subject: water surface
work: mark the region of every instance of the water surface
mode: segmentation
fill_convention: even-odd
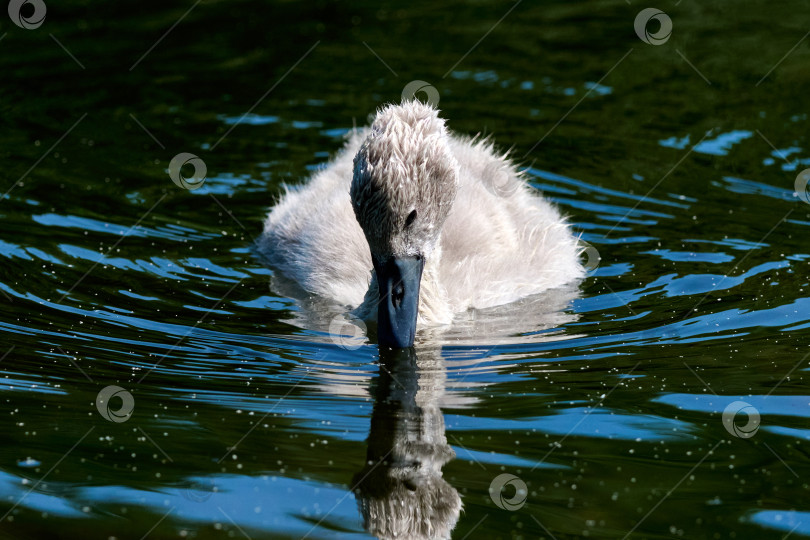
[[[380,493],[375,459],[407,456],[395,433],[421,441],[420,465],[433,471],[418,489],[399,491],[410,511],[428,487],[439,494],[436,518],[453,521],[455,498],[463,504],[453,538],[797,538],[810,535],[808,346],[810,335],[808,280],[810,206],[794,194],[796,176],[810,165],[807,132],[808,42],[799,4],[752,1],[735,7],[686,1],[657,6],[672,20],[672,36],[662,45],[644,43],[632,26],[642,6],[621,1],[568,3],[306,3],[77,1],[65,5],[49,2],[42,26],[25,31],[3,15],[0,25],[2,179],[0,205],[0,502],[1,538],[368,538],[361,509]],[[332,312],[314,299],[296,300],[251,249],[265,215],[286,184],[299,184],[341,147],[343,136],[415,79],[430,82],[453,131],[490,134],[525,167],[531,184],[558,204],[602,259],[583,283],[502,309],[463,315],[452,330],[426,338],[411,355],[381,358],[373,341],[329,335]],[[172,158],[183,151],[198,155],[208,174],[200,189],[181,189],[166,174]],[[128,394],[134,409],[113,415]]]

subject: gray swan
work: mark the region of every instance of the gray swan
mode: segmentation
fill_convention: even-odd
[[[379,345],[394,348],[413,346],[417,328],[452,323],[455,313],[501,305],[581,279],[586,273],[579,259],[581,248],[561,212],[529,186],[509,158],[496,152],[489,141],[451,135],[435,108],[416,100],[380,108],[370,127],[353,132],[342,151],[302,187],[288,187],[267,217],[258,247],[270,263],[306,290],[354,309],[354,314],[366,320],[376,320]]]

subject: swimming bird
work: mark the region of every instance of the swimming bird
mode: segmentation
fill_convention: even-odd
[[[300,188],[288,188],[269,213],[258,247],[271,264],[306,290],[354,309],[353,313],[366,320],[376,320],[379,345],[394,348],[413,346],[417,328],[452,323],[455,313],[505,304],[584,277],[577,239],[559,210],[529,186],[508,156],[497,152],[489,140],[451,134],[433,106],[414,100],[382,107],[368,128],[355,131],[335,158]]]

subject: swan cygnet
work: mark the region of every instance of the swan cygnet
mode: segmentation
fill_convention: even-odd
[[[393,348],[413,346],[417,327],[451,323],[455,313],[501,305],[584,277],[577,239],[558,210],[530,188],[507,156],[496,153],[490,142],[451,135],[434,107],[418,101],[407,101],[380,109],[369,128],[353,132],[343,150],[301,188],[288,188],[268,216],[258,248],[269,262],[308,291],[354,308],[354,314],[366,320],[376,320],[379,345]]]

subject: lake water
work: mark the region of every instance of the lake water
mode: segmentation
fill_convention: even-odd
[[[422,511],[439,531],[457,518],[453,538],[810,538],[810,389],[807,384],[810,335],[810,206],[801,171],[810,168],[807,130],[810,42],[801,4],[665,2],[651,12],[635,1],[582,2],[306,3],[77,1],[63,5],[47,0],[47,16],[39,22],[36,4],[22,6],[22,20],[0,15],[0,157],[0,441],[0,538],[366,538],[386,503],[404,519]],[[289,283],[262,264],[252,246],[284,183],[299,184],[340,148],[345,134],[414,80],[428,82],[451,129],[462,134],[489,133],[525,167],[531,183],[562,208],[589,248],[589,275],[581,284],[499,309],[461,315],[452,330],[425,336],[412,352],[383,356],[366,337],[340,336],[352,327],[328,324],[339,311],[314,298],[291,298]],[[207,179],[193,190],[174,185],[168,173],[172,159],[182,152],[198,155]],[[419,480],[391,480],[410,466],[423,467]]]

